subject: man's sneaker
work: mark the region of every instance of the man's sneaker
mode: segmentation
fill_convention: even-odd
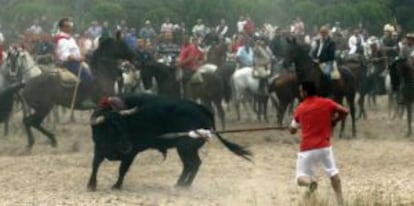
[[[309,186],[307,193],[306,191],[306,196],[309,197],[317,190],[318,184],[316,181],[312,181],[310,185]]]

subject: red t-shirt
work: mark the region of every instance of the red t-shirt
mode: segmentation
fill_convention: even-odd
[[[181,49],[181,51],[179,57],[180,62],[182,62],[188,58],[192,56],[196,56],[193,60],[184,65],[182,65],[184,69],[189,69],[193,71],[195,71],[198,67],[198,62],[203,60],[203,53],[193,44],[189,44]]]
[[[330,146],[330,141],[332,129],[331,120],[332,122],[332,116],[337,107],[336,103],[330,99],[318,97],[307,97],[296,109],[294,115],[294,120],[301,125],[301,134],[302,138],[300,147],[300,151],[304,151],[323,148]]]

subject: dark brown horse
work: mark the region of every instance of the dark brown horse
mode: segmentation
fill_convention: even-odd
[[[52,73],[44,73],[27,81],[26,86],[22,94],[26,104],[35,111],[31,114],[25,114],[23,121],[28,137],[28,147],[31,148],[34,144],[34,137],[31,128],[33,127],[48,137],[51,142],[52,146],[56,146],[57,142],[54,135],[41,125],[44,119],[55,105],[60,105],[66,107],[70,107],[74,91],[74,86],[64,86],[59,76]],[[96,104],[102,96],[114,95],[114,84],[117,79],[120,78],[121,72],[118,68],[118,60],[133,60],[134,54],[129,48],[123,40],[121,40],[117,34],[117,39],[110,38],[101,40],[99,47],[94,53],[90,65],[95,78],[90,87],[84,90],[79,90],[78,95],[79,97],[75,103],[75,109],[82,110],[88,110],[93,108],[81,106],[81,102],[86,98],[92,99]]]
[[[158,86],[158,95],[181,97],[180,86],[181,82],[177,79],[176,72],[176,68],[170,67],[158,62],[148,62],[137,66],[141,72],[142,81],[145,89],[148,90],[152,88],[152,79],[154,78]],[[213,112],[212,104],[214,104],[216,108],[223,127],[225,127],[225,116],[224,111],[221,104],[224,97],[223,90],[223,85],[222,80],[218,74],[214,73],[202,73],[203,79],[203,83],[191,84],[190,87],[191,87],[190,96],[194,99],[200,99],[203,105],[207,106]]]
[[[339,71],[342,77],[338,80],[333,80],[332,85],[327,81],[325,76],[319,67],[319,66],[314,63],[309,54],[309,46],[297,43],[295,39],[288,40],[289,44],[285,56],[285,64],[293,63],[295,65],[296,73],[296,77],[298,82],[305,81],[312,81],[316,83],[319,96],[332,96],[335,101],[342,104],[344,97],[347,101],[347,103],[350,108],[350,111],[352,123],[352,135],[356,137],[355,112],[355,106],[356,82],[355,78],[350,71],[343,68],[339,68]],[[341,127],[340,133],[340,137],[344,136],[343,135],[345,125],[345,121],[343,121]],[[288,85],[294,85],[293,78],[292,81],[286,81]],[[296,88],[297,90],[297,83]]]
[[[414,101],[414,66],[408,62],[409,61],[405,59],[401,59],[394,62],[396,71],[393,75],[397,75],[400,79],[400,85],[398,85],[400,89],[399,92],[401,96],[399,99],[406,109],[407,117],[407,130],[408,128],[406,135],[408,137],[412,135],[412,104]]]

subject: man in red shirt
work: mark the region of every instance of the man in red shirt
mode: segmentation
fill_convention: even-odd
[[[341,183],[336,165],[335,160],[330,141],[332,132],[332,127],[339,121],[344,119],[348,113],[348,109],[340,105],[329,99],[316,96],[316,85],[312,82],[303,82],[300,86],[300,94],[304,101],[296,108],[293,120],[290,129],[291,134],[295,134],[301,127],[301,138],[300,151],[298,155],[296,170],[296,177],[298,185],[309,187],[309,192],[312,193],[317,187],[317,182],[315,178],[315,169],[321,162],[326,173],[330,177],[332,186],[336,194],[338,204],[342,206],[343,202]]]
[[[203,60],[204,55],[203,54],[199,49],[197,45],[197,39],[195,39],[191,42],[189,37],[185,35],[183,43],[184,41],[184,43],[180,53],[179,58],[177,64],[178,68],[181,68],[183,72],[182,79],[183,84],[184,88],[184,96],[188,97],[188,88],[187,90],[189,80],[190,80],[201,64]]]

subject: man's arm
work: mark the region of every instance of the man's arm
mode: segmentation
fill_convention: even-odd
[[[340,104],[336,104],[335,107],[334,112],[334,116],[332,120],[332,124],[335,125],[336,125],[337,122],[345,119],[348,114],[349,114],[349,110],[341,105]]]
[[[292,121],[290,126],[289,129],[290,134],[294,135],[295,134],[296,134],[300,127],[300,125],[295,119],[295,117]]]

